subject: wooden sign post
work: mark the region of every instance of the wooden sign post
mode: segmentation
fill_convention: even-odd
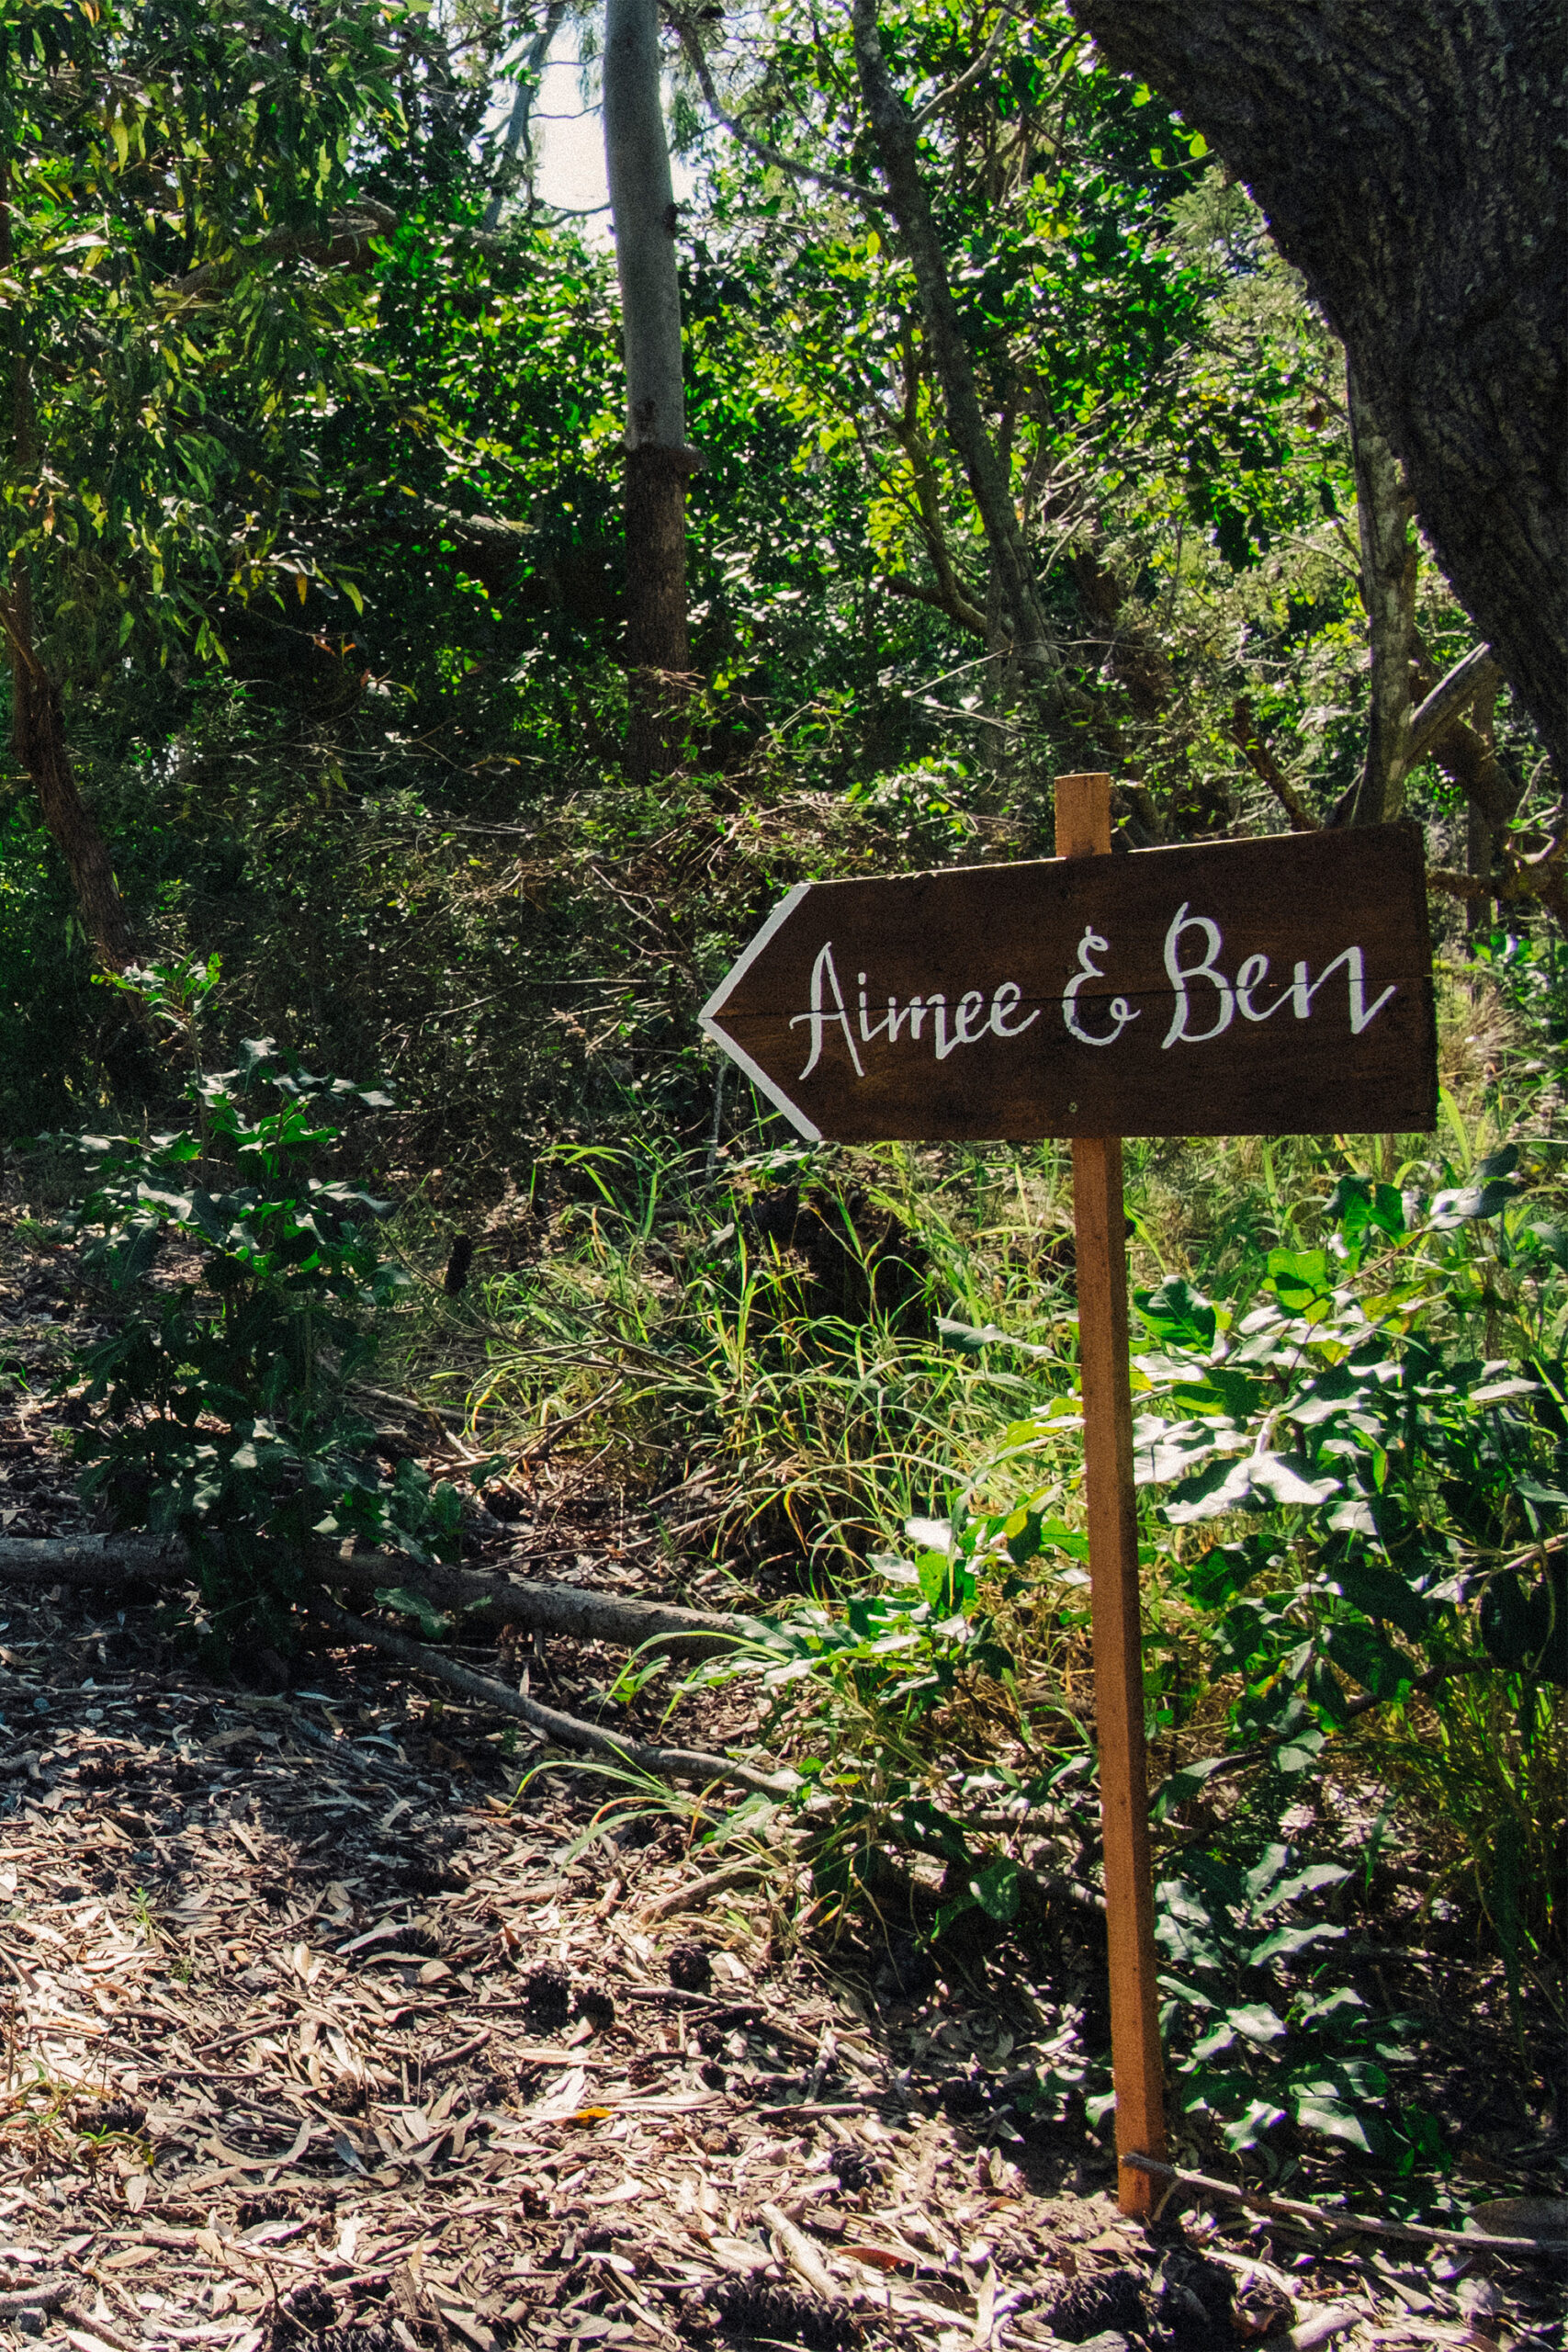
[[[1056,779],[1056,859],[875,880],[800,885],[785,898],[703,1010],[702,1025],[809,1140],[976,1140],[1071,1136],[1093,1640],[1118,2155],[1165,2154],[1152,1897],[1121,1138],[1127,1134],[1178,1136],[1430,1130],[1437,1112],[1436,1033],[1423,858],[1415,829],[1381,828],[1111,855],[1110,777],[1079,774]],[[1151,2177],[1123,2165],[1119,2202],[1129,2214],[1149,2210]]]
[[[1096,1725],[1099,1754],[1117,2152],[1163,2159],[1167,2154],[1153,1908],[1137,1524],[1133,1456],[1129,1325],[1122,1146],[1120,1136],[1073,1139],[1073,1189]],[[1111,777],[1077,774],[1057,779],[1055,798],[1056,848],[1064,859],[1111,853]],[[1152,2210],[1156,2178],[1131,2166],[1118,2166],[1119,2204],[1124,2213]]]

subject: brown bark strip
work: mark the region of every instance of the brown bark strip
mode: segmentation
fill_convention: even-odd
[[[1361,560],[1361,591],[1371,639],[1371,684],[1367,748],[1349,821],[1360,825],[1393,822],[1400,811],[1410,758],[1412,659],[1415,648],[1417,548],[1409,528],[1414,504],[1394,454],[1361,391],[1358,374],[1352,370],[1348,379]]]

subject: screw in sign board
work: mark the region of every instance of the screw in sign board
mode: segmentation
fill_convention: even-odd
[[[1111,854],[1109,776],[1058,777],[1056,860],[796,887],[775,911],[703,1010],[702,1026],[809,1140],[975,1140],[1072,1136],[1080,1365],[1120,2202],[1130,2214],[1151,2211],[1165,2141],[1153,1923],[1121,1136],[1430,1130],[1438,1099],[1435,1010],[1420,837],[1414,828],[1392,827]]]

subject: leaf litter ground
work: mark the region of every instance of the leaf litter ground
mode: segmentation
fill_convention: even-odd
[[[712,1874],[677,1817],[651,1812],[582,1847],[605,1783],[557,1762],[514,1796],[522,1765],[484,1712],[444,1702],[367,1649],[317,1654],[287,1695],[220,1688],[174,1657],[152,1610],[62,1591],[15,1595],[0,1651],[0,2335],[46,2335],[86,2352],[186,2346],[253,2352],[481,2352],[629,2345],[716,2352],[746,2341],[967,2352],[1069,2342],[1201,2347],[1274,2341],[1355,2304],[1344,2345],[1560,2345],[1563,2302],[1551,2277],[1468,2250],[1324,2249],[1289,2223],[1201,2204],[1149,2232],[1117,2215],[1109,2157],[1081,2129],[1019,2138],[998,2093],[1048,2059],[1072,2013],[1007,1976],[928,1987],[795,1942],[780,1875]],[[69,1534],[82,1522],[45,1414],[21,1404],[0,1425],[0,1523],[16,1534]],[[11,1353],[43,1370],[62,1312],[37,1271],[0,1288]],[[563,1703],[581,1705],[610,1662],[556,1642],[536,1659]],[[560,1523],[584,1580],[648,1589],[623,1555]],[[733,1692],[705,1701],[705,1745],[743,1736]]]

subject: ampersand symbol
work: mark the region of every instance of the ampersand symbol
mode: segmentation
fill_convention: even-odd
[[[1068,1034],[1080,1042],[1100,1047],[1114,1044],[1126,1025],[1140,1013],[1129,1007],[1124,997],[1119,994],[1111,999],[1106,1010],[1115,1026],[1106,1035],[1098,1036],[1085,1030],[1078,1023],[1076,999],[1086,979],[1104,978],[1102,968],[1092,960],[1093,955],[1109,953],[1109,942],[1095,932],[1091,925],[1087,927],[1077,951],[1079,969],[1068,981],[1063,996],[1064,1019]]]

